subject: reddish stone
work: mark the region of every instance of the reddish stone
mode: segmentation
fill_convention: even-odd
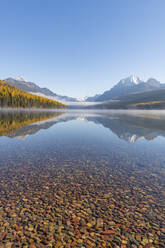
[[[107,230],[103,232],[103,235],[115,235],[115,231],[111,230]]]
[[[20,231],[20,227],[16,224],[15,225],[15,229],[16,231]]]
[[[106,241],[108,238],[108,236],[106,235],[102,235],[101,238]]]
[[[68,226],[71,225],[71,221],[69,220],[67,220],[67,224]]]
[[[6,237],[7,233],[8,232],[2,232],[0,235],[0,240],[2,240]]]
[[[149,243],[145,245],[144,248],[149,248],[153,246],[153,244],[151,243]]]

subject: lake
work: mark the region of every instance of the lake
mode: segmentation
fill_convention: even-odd
[[[165,247],[165,111],[101,111],[55,111],[0,111],[0,247],[28,247],[32,248],[39,247],[50,247],[61,248],[80,247],[84,248],[99,247],[131,247],[136,248]]]

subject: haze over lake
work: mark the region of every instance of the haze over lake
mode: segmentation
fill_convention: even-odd
[[[0,190],[1,194],[0,203],[0,222],[1,244],[11,243],[18,247],[32,243],[39,247],[56,247],[58,241],[59,247],[82,247],[88,245],[92,247],[116,247],[126,243],[128,247],[138,247],[153,243],[155,247],[165,247],[165,224],[164,220],[165,198],[165,159],[164,155],[165,139],[165,111],[132,111],[68,111],[64,111],[42,111],[0,111]],[[33,243],[30,238],[33,237]]]

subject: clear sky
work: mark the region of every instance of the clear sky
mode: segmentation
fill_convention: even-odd
[[[29,81],[35,82],[42,87],[46,86],[56,93],[70,96],[79,97],[88,96],[108,90],[122,78],[134,74],[143,79],[153,77],[165,83],[165,0],[26,0],[0,0],[0,10],[1,14],[0,27],[0,78],[23,76]]]

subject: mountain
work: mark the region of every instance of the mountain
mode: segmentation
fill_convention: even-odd
[[[165,89],[161,88],[158,89],[160,90],[152,90],[144,92],[137,93],[125,95],[119,97],[114,100],[106,101],[99,104],[96,104],[92,106],[88,106],[88,108],[108,109],[165,109]]]
[[[53,99],[53,100],[65,102],[77,102],[77,99],[71,97],[58,95],[47,88],[42,88],[40,87],[36,84],[35,83],[26,81],[23,77],[12,78],[10,77],[6,79],[3,80],[5,81],[24,91],[41,96]]]
[[[128,77],[119,81],[113,88],[107,91],[106,91],[101,95],[97,97],[94,96],[92,99],[92,97],[88,100],[93,101],[97,101],[99,102],[111,100],[118,98],[118,97],[126,95],[140,92],[144,92],[152,90],[157,90],[163,88],[165,88],[165,84],[160,84],[160,82],[153,78],[148,79],[146,82],[142,80],[135,76],[131,76],[129,77]]]
[[[0,108],[12,107],[15,108],[66,108],[66,105],[63,104],[58,102],[51,99],[46,98],[34,95],[26,92],[4,81],[1,81],[0,79]]]
[[[88,102],[93,102],[97,101],[97,100],[101,95],[102,94],[97,94],[92,97],[86,97],[85,101]]]

